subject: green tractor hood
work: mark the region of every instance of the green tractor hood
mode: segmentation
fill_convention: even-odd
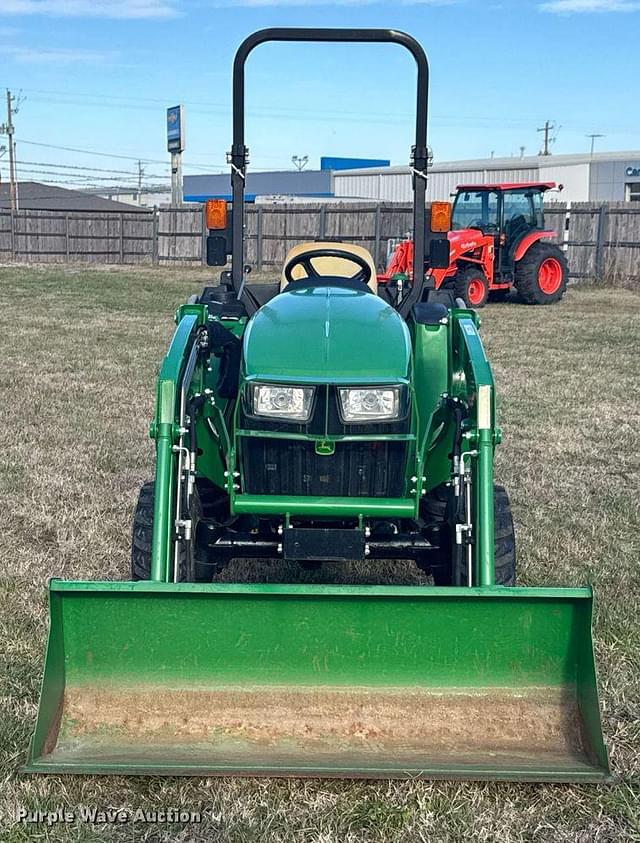
[[[246,379],[317,383],[386,383],[402,381],[408,377],[411,357],[410,335],[404,322],[394,309],[373,294],[337,286],[316,286],[279,294],[256,313],[249,323],[244,338],[244,364]]]

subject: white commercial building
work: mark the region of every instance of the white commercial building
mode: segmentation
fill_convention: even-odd
[[[555,182],[563,185],[562,193],[547,193],[547,201],[579,202],[584,201],[640,201],[640,151],[526,157],[496,158],[436,163],[429,168],[427,201],[447,200],[459,184],[480,184],[512,182]],[[408,166],[386,167],[339,171],[333,173],[333,191],[336,197],[352,197],[392,202],[412,202],[412,174]]]
[[[167,206],[171,204],[171,193],[166,186],[143,186],[140,192],[134,188],[124,187],[117,187],[93,188],[83,191],[122,203],[144,208],[149,208]]]

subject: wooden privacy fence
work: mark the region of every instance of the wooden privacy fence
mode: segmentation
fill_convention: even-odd
[[[203,225],[203,214],[199,206],[172,210],[166,209],[126,213],[103,213],[24,210],[16,212],[0,211],[0,259],[31,262],[82,262],[116,264],[186,264],[203,262],[203,239],[206,235]]]
[[[96,263],[152,263],[154,253],[154,245],[157,241],[157,219],[154,213],[127,213],[117,214],[27,210],[14,213],[0,210],[0,259],[21,261],[48,262],[86,261]]]
[[[181,208],[117,214],[40,211],[0,212],[0,261],[55,262],[85,261],[95,263],[174,265],[196,265],[204,263],[206,234],[201,206],[192,205]],[[306,240],[335,239],[364,246],[372,252],[377,266],[385,266],[389,242],[405,236],[411,226],[411,206],[405,204],[375,203],[317,204],[248,205],[246,211],[246,261],[258,270],[281,267],[287,251],[292,245]],[[552,203],[546,207],[547,227],[557,232],[558,240],[566,251],[573,279],[640,280],[640,208],[631,203],[575,203],[571,205]]]
[[[555,203],[545,206],[545,214],[548,228],[556,230],[559,242],[565,246],[571,276],[575,279],[605,279],[609,281],[629,280],[640,282],[640,207],[633,203],[617,202],[613,203],[573,203],[569,205]]]
[[[281,267],[289,248],[302,241],[329,238],[363,246],[371,251],[377,267],[383,267],[386,261],[388,241],[403,237],[412,227],[412,209],[410,205],[386,204],[351,204],[341,205],[331,203],[314,205],[256,205],[247,207],[246,227],[247,262],[260,270],[271,266]]]

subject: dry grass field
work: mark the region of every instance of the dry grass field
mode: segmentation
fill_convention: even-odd
[[[47,623],[46,582],[51,575],[74,579],[127,578],[130,521],[138,486],[152,475],[152,450],[146,429],[153,409],[155,373],[171,332],[173,309],[207,280],[204,271],[49,269],[0,267],[0,411],[3,444],[0,450],[0,515],[2,542],[0,597],[0,838],[15,843],[28,840],[143,840],[336,843],[358,841],[446,843],[450,841],[618,843],[640,840],[640,723],[639,384],[640,294],[625,290],[572,287],[560,306],[532,308],[510,303],[489,306],[483,313],[483,336],[496,373],[504,443],[499,450],[496,477],[510,489],[516,522],[521,583],[529,585],[593,584],[597,595],[595,632],[604,728],[617,781],[607,786],[585,786],[317,780],[30,777],[19,774],[35,717]],[[31,810],[78,809],[80,805],[104,808],[185,808],[203,813],[201,823],[162,825],[21,825],[14,820],[20,805]],[[417,571],[409,564],[307,573],[268,564],[237,565],[225,572],[225,579],[331,579],[356,582],[420,582]]]

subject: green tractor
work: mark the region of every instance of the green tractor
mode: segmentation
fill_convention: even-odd
[[[478,315],[415,271],[417,282],[403,291],[376,284],[375,267],[366,249],[332,242],[301,244],[289,253],[281,277],[270,284],[249,284],[244,261],[244,66],[251,49],[266,41],[389,42],[408,48],[418,67],[416,136],[413,150],[415,267],[449,265],[446,227],[425,217],[427,62],[419,43],[399,31],[272,29],[255,33],[240,46],[234,66],[233,206],[228,227],[226,205],[207,208],[209,263],[223,265],[231,254],[232,270],[178,310],[174,338],[159,372],[156,414],[149,431],[156,447],[155,480],[142,488],[134,519],[131,582],[50,582],[51,625],[40,706],[27,769],[36,772],[289,775],[601,781],[609,774],[601,730],[591,635],[592,590],[516,587],[514,534],[508,496],[493,478],[493,455],[499,440],[492,373],[478,334]],[[304,566],[381,560],[411,560],[434,581],[426,586],[231,583],[216,577],[232,559],[284,559]]]

